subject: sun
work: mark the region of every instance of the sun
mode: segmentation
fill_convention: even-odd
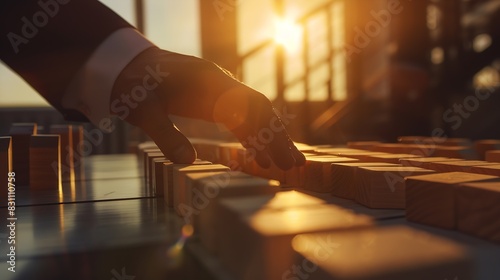
[[[302,31],[301,27],[290,19],[277,18],[275,21],[274,26],[275,27],[274,40],[277,43],[281,45],[286,49],[293,52],[299,49],[301,42],[302,35]]]

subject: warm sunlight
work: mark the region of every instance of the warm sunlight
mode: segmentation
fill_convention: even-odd
[[[279,44],[285,47],[286,50],[290,52],[296,52],[300,47],[301,42],[302,30],[300,26],[291,20],[287,19],[279,19],[279,18],[275,20],[275,27],[274,40]]]

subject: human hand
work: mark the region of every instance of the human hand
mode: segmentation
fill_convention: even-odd
[[[110,101],[111,112],[130,123],[141,128],[152,138],[167,157],[178,163],[192,163],[196,157],[196,153],[190,142],[175,126],[169,119],[170,114],[224,124],[239,140],[245,148],[255,150],[255,159],[259,165],[265,168],[269,167],[272,160],[279,168],[286,170],[296,165],[305,164],[305,158],[292,142],[282,122],[275,112],[270,101],[262,94],[236,80],[227,71],[208,61],[198,58],[165,51],[155,47],[146,50],[135,58],[120,74],[114,85]],[[267,132],[272,131],[268,142],[255,145],[251,139],[255,139],[263,129]],[[128,107],[118,106],[116,104],[128,104]]]

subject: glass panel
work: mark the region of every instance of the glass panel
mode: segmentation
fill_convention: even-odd
[[[244,82],[251,87],[259,91],[265,95],[271,100],[275,99],[277,95],[276,90],[276,69],[274,61],[275,58],[274,53],[274,48],[271,44],[271,46],[264,49],[252,56],[245,60],[243,67],[244,78]]]
[[[167,1],[145,0],[145,32],[149,40],[155,43],[161,48],[171,51],[190,55],[201,56],[200,27],[198,0]]]

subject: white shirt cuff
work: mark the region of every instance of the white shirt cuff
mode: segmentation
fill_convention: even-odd
[[[116,31],[106,38],[97,48],[92,54],[89,59],[73,78],[68,87],[62,99],[62,106],[67,109],[74,109],[81,112],[94,124],[103,130],[109,132],[110,104],[110,97],[113,86],[118,76],[128,63],[140,53],[146,49],[155,46],[134,28],[124,28]]]

